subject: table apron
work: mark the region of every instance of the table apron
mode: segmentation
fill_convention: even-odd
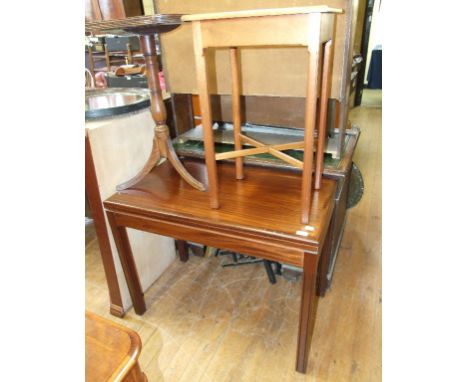
[[[303,266],[303,259],[305,251],[309,255],[317,255],[319,248],[292,248],[288,246],[276,244],[270,238],[263,240],[246,236],[241,236],[235,235],[219,230],[214,230],[198,226],[190,226],[174,222],[119,213],[113,211],[117,225],[171,237],[176,239],[189,241],[219,248],[230,250],[244,254],[281,262],[301,267]]]

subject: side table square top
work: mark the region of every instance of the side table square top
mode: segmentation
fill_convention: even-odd
[[[333,8],[323,5],[319,5],[317,6],[291,7],[279,8],[259,9],[235,11],[207,13],[201,14],[185,15],[180,19],[183,21],[197,21],[208,20],[251,17],[270,16],[291,15],[298,14],[321,13],[342,13],[343,9]]]

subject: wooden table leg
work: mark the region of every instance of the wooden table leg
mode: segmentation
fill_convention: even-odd
[[[307,81],[307,91],[305,111],[304,142],[304,155],[301,194],[301,224],[308,224],[311,205],[312,179],[313,163],[314,135],[314,130],[316,118],[317,98],[318,70],[320,51],[320,46],[316,43],[308,47],[309,53],[309,59]]]
[[[320,259],[318,264],[317,287],[316,292],[317,296],[324,297],[326,293],[328,285],[328,281],[327,277],[331,259],[332,243],[333,229],[334,221],[333,217],[329,226],[327,235],[321,251]]]
[[[176,240],[176,244],[179,255],[180,261],[183,262],[187,262],[189,258],[188,247],[187,242],[183,240]]]
[[[85,185],[86,193],[93,218],[104,270],[109,291],[110,303],[110,313],[118,317],[123,317],[124,313],[123,303],[121,297],[117,275],[108,232],[99,187],[89,139],[87,133],[85,136]]]
[[[217,209],[219,206],[218,183],[217,178],[215,152],[214,141],[212,127],[212,119],[211,108],[208,85],[208,80],[203,42],[200,22],[195,21],[192,25],[194,41],[194,48],[197,77],[203,130],[205,157],[208,179],[208,189],[211,208]]]
[[[298,342],[296,360],[296,371],[302,373],[306,373],[308,357],[317,308],[318,298],[316,294],[317,268],[319,256],[312,254],[306,253],[304,254],[303,277],[303,282],[300,315],[299,323]]]
[[[146,75],[150,92],[151,104],[151,113],[156,125],[152,151],[148,160],[140,172],[131,179],[117,186],[117,190],[121,191],[132,186],[142,180],[148,174],[161,158],[167,158],[182,178],[195,188],[201,191],[205,191],[205,186],[197,180],[188,172],[180,161],[172,145],[170,138],[168,126],[166,124],[167,117],[159,81],[159,68],[157,60],[154,35],[140,35],[140,42],[145,59],[146,67]]]
[[[142,315],[146,311],[146,307],[144,299],[144,294],[140,282],[136,266],[127,234],[126,227],[118,226],[116,222],[114,213],[106,210],[109,224],[111,228],[121,263],[127,283],[127,284],[135,311],[138,315]]]
[[[316,155],[315,184],[314,189],[320,189],[324,162],[324,149],[326,138],[326,132],[328,97],[329,99],[331,84],[331,78],[330,78],[332,62],[332,40],[330,40],[325,43],[324,52],[324,56],[322,74],[322,79],[320,101],[320,109],[318,133],[318,139]]]
[[[234,47],[235,48],[230,48],[231,66],[232,100],[232,113],[234,133],[234,142],[235,150],[242,150],[241,131],[241,120],[240,97],[240,85],[239,62],[238,49]],[[243,167],[243,159],[244,158],[240,157],[235,158],[236,172],[236,179],[240,180],[244,178]]]

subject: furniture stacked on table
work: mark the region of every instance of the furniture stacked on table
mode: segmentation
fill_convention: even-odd
[[[331,83],[330,78],[331,70],[335,14],[342,11],[323,6],[285,9],[259,10],[203,14],[182,17],[182,20],[192,22],[196,66],[197,70],[198,91],[200,96],[204,139],[205,157],[208,173],[210,201],[212,208],[219,208],[219,197],[217,187],[216,160],[236,158],[236,179],[243,179],[243,156],[267,152],[301,169],[303,173],[301,197],[301,222],[307,225],[311,201],[314,141],[314,130],[317,118],[317,98],[320,98],[320,108],[315,163],[315,189],[320,189],[323,169],[323,159],[326,131],[327,109]],[[303,46],[307,48],[309,56],[306,87],[307,85],[305,116],[304,139],[300,141],[274,145],[266,144],[241,133],[240,75],[238,47],[265,47],[267,46]],[[209,48],[229,48],[231,60],[232,86],[232,103],[234,131],[234,151],[215,154],[212,128],[212,119],[208,83],[207,57]],[[304,149],[304,160],[300,161],[282,152],[288,149]],[[244,143],[255,147],[248,149],[243,149]]]
[[[353,163],[352,158],[361,133],[357,127],[347,129],[344,144],[344,153],[341,158],[333,158],[332,154],[327,154],[324,159],[324,168],[323,177],[337,181],[337,187],[335,197],[335,208],[333,212],[332,227],[332,244],[329,253],[325,254],[328,258],[329,267],[326,281],[328,290],[331,287],[333,272],[345,226],[348,204],[355,205],[360,199],[362,195],[362,183],[359,171]],[[283,128],[252,124],[243,124],[242,129],[255,138],[273,144],[281,140],[281,142],[295,141],[304,137],[300,129]],[[174,138],[174,147],[179,156],[189,158],[204,158],[203,137],[202,127],[198,126]],[[229,123],[220,123],[214,131],[215,147],[217,154],[234,149],[233,126]],[[291,171],[299,171],[297,168],[268,154],[259,154],[244,158],[244,163],[250,165],[282,169],[287,169]],[[289,149],[288,153],[299,160],[303,160],[303,152]],[[190,252],[199,253],[199,245],[195,243],[189,243]],[[351,187],[351,181],[354,177],[358,177],[356,184]],[[334,142],[329,137],[328,146]],[[300,271],[293,268],[295,272]],[[335,134],[339,134],[338,129]]]
[[[171,20],[167,29],[175,29],[175,15],[159,15],[87,24],[88,32],[117,29],[140,34],[146,62],[151,95],[152,115],[156,124],[152,151],[147,162],[138,174],[118,187],[118,192],[104,202],[136,314],[144,314],[146,307],[139,275],[128,237],[127,227],[173,237],[179,240],[196,242],[298,267],[303,269],[303,288],[296,360],[296,371],[305,372],[315,316],[318,295],[324,295],[331,261],[330,255],[334,239],[336,221],[345,209],[347,180],[322,179],[320,174],[334,173],[325,167],[323,154],[327,143],[326,125],[335,14],[342,11],[323,6],[235,12],[186,16],[186,20],[194,23],[195,52],[202,110],[204,154],[205,162],[195,159],[179,160],[168,134],[165,109],[156,75],[158,68],[152,41],[153,33],[161,31],[160,19]],[[241,92],[237,46],[255,45],[277,45],[300,45],[308,48],[309,60],[303,138],[291,143],[273,143],[256,139],[241,127]],[[216,154],[208,82],[211,73],[206,69],[205,53],[209,46],[231,48],[233,71],[233,150],[225,155]],[[351,158],[359,133],[355,130],[348,134],[339,133],[338,142],[347,141],[349,152],[344,157],[341,149],[336,152],[342,171],[337,171],[337,178],[351,170]],[[271,155],[287,162],[282,168],[254,166],[242,166],[242,158],[249,164],[246,154]],[[301,160],[282,150],[293,149],[303,154]],[[215,160],[235,159],[235,165],[226,162],[216,166]],[[317,125],[317,146],[314,145],[314,129]],[[314,190],[312,191],[312,174],[315,169]],[[317,114],[317,98],[320,98],[320,108]],[[253,145],[254,149],[244,148],[243,144]],[[339,206],[334,203],[339,193]],[[313,159],[314,149],[316,153],[315,166]],[[231,33],[233,27],[240,33]]]
[[[240,48],[241,84],[242,130],[252,129],[261,131],[255,133],[260,141],[264,139],[272,144],[284,142],[285,137],[274,139],[283,135],[291,136],[290,142],[301,140],[304,126],[307,73],[307,49],[293,47],[269,47],[260,49]],[[331,7],[344,9],[343,13],[336,15],[335,36],[331,91],[328,103],[327,124],[328,139],[325,149],[324,176],[334,179],[338,182],[336,198],[337,207],[334,216],[334,237],[327,285],[331,285],[333,270],[345,224],[348,189],[353,167],[352,159],[359,136],[359,130],[348,122],[348,111],[353,55],[352,50],[357,13],[355,0],[332,0],[325,3]],[[170,33],[161,36],[161,48],[166,80],[171,94],[172,108],[174,112],[171,123],[175,131],[175,149],[179,155],[190,157],[204,157],[202,129],[195,125],[200,122],[195,56],[186,53],[194,50],[191,25],[187,24]],[[208,52],[211,111],[213,121],[220,127],[214,131],[215,150],[217,154],[234,149],[232,130],[233,117],[232,112],[230,58],[229,49]],[[192,14],[219,11],[235,11],[254,7],[259,9],[290,6],[287,0],[260,0],[253,3],[248,0],[231,1],[223,0],[212,0],[188,2],[181,0],[173,0],[169,2],[156,2],[157,12]],[[275,167],[282,167],[294,170],[293,166],[266,153],[242,158],[244,163]],[[325,4],[319,0],[296,0],[294,6]],[[304,153],[300,150],[287,150],[286,153],[302,161]],[[191,249],[198,250],[199,246],[190,244]],[[357,189],[350,192],[356,196]]]
[[[239,52],[242,69],[241,74],[241,100],[246,121],[261,125],[302,128],[304,124],[304,106],[306,91],[308,56],[307,50],[299,47],[275,47],[271,46],[260,49],[240,48]],[[333,144],[333,155],[339,158],[345,154],[344,141],[348,124],[348,104],[354,41],[354,31],[357,15],[357,0],[295,0],[294,6],[299,7],[325,4],[329,7],[343,9],[344,13],[336,14],[334,53],[332,68],[332,80],[329,104],[328,132]],[[198,94],[195,60],[191,25],[187,23],[171,33],[161,36],[161,48],[166,80],[174,102],[188,104],[192,94]],[[198,1],[173,0],[155,3],[157,13],[198,14],[209,12],[235,11],[255,8],[262,9],[285,7],[292,6],[289,0],[239,0],[235,2],[227,0],[210,0]],[[212,110],[214,120],[230,121],[231,105],[230,97],[231,91],[230,56],[229,49],[209,53],[208,58],[211,68],[209,75],[211,88]],[[182,112],[176,122],[176,130],[182,135],[189,127]],[[217,120],[215,105],[219,108],[223,118]],[[301,112],[294,112],[297,107]],[[335,127],[340,131],[335,133]]]

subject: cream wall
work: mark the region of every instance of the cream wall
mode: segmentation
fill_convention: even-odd
[[[143,0],[143,6],[145,15],[152,15],[156,12],[154,12],[154,7],[153,0]]]

